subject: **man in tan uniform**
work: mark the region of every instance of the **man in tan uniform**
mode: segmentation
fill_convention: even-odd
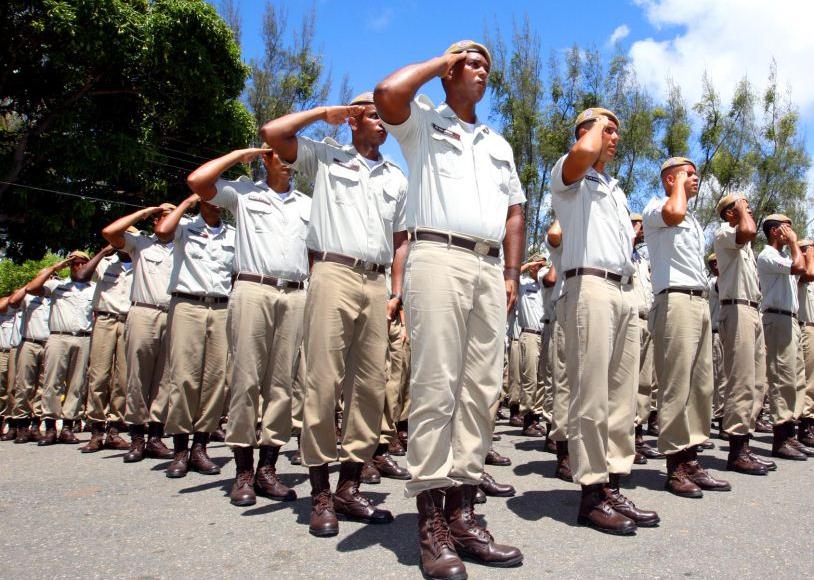
[[[181,217],[200,201],[197,193],[186,199],[157,225],[156,234],[162,237],[173,235],[174,262],[169,284],[171,298],[167,323],[168,342],[167,357],[169,387],[166,431],[173,435],[174,458],[164,474],[171,478],[185,477],[189,469],[205,475],[220,474],[220,467],[209,458],[207,450],[210,434],[217,429],[225,396],[228,351],[227,332],[227,305],[232,285],[232,273],[235,248],[235,228],[222,221],[220,208],[202,200],[198,216],[182,224]],[[188,447],[192,433],[192,449]]]
[[[96,274],[96,285],[93,301],[94,320],[91,338],[88,372],[88,393],[86,407],[86,416],[91,425],[92,437],[88,444],[80,449],[84,453],[91,453],[106,449],[129,450],[129,444],[118,434],[126,429],[125,412],[127,373],[125,334],[125,323],[130,306],[133,272],[132,262],[128,254],[108,246],[86,264],[82,275]],[[130,233],[139,233],[133,227]],[[107,437],[103,439],[106,424]]]
[[[798,314],[797,277],[804,282],[814,281],[814,253],[809,252],[805,257],[797,244],[797,236],[792,228],[790,219],[782,214],[772,214],[763,221],[762,228],[768,242],[757,258],[757,271],[760,279],[763,298],[761,305],[762,318],[766,349],[767,378],[773,426],[772,456],[784,459],[801,461],[814,454],[814,450],[802,444],[796,437],[794,422],[800,416],[804,402],[805,379],[799,375],[803,365],[800,353],[801,331],[797,318]]]
[[[805,281],[801,278],[798,284],[798,299],[799,303],[798,316],[802,335],[801,344],[804,363],[806,387],[804,395],[804,400],[797,438],[802,444],[808,447],[814,447],[814,283]],[[807,262],[812,259],[811,255],[814,251],[814,241],[806,239],[797,242]]]
[[[543,437],[542,416],[544,412],[543,405],[544,394],[542,381],[543,377],[538,375],[542,343],[544,310],[542,286],[540,271],[544,263],[539,255],[532,255],[522,267],[518,295],[518,323],[520,327],[520,365],[521,383],[520,412],[524,417],[523,435],[529,437]]]
[[[16,429],[11,418],[13,407],[13,394],[14,374],[16,367],[14,361],[17,345],[13,344],[13,339],[15,323],[18,319],[16,308],[10,308],[8,302],[9,296],[0,298],[0,440],[7,441],[16,438]],[[7,426],[9,431],[4,432]]]
[[[643,211],[643,222],[650,255],[653,291],[655,296],[650,325],[653,342],[653,357],[659,389],[659,450],[667,455],[667,490],[681,497],[701,498],[704,491],[731,491],[729,482],[713,478],[697,461],[697,447],[706,441],[710,431],[713,384],[712,361],[712,335],[704,258],[705,242],[703,230],[695,216],[687,209],[688,200],[697,195],[699,180],[694,162],[681,156],[667,159],[661,166],[661,179],[666,196],[653,197]]]
[[[406,179],[398,167],[381,156],[378,150],[388,136],[373,105],[373,94],[368,92],[356,96],[348,106],[322,107],[281,117],[266,124],[261,130],[262,137],[306,179],[314,184],[314,207],[307,237],[308,248],[314,261],[305,310],[304,348],[307,364],[303,416],[302,458],[308,467],[312,486],[312,511],[309,532],[318,537],[338,534],[336,513],[374,525],[393,521],[391,512],[374,508],[358,489],[364,462],[372,458],[378,445],[383,411],[388,321],[394,319],[402,295],[387,288],[385,273],[396,251],[406,252],[406,232],[396,237],[393,232],[403,230]],[[353,144],[343,147],[332,141],[316,142],[296,133],[320,119],[336,125],[347,120],[351,130]],[[334,423],[337,394],[341,384],[345,403],[339,453]],[[335,495],[330,492],[329,463],[338,460],[342,463]]]
[[[291,167],[281,159],[280,151],[264,148],[237,150],[206,163],[188,176],[188,185],[203,200],[230,210],[236,219],[235,253],[233,271],[235,277],[227,318],[232,367],[226,443],[231,446],[236,465],[236,477],[230,493],[230,502],[237,507],[255,505],[257,495],[281,501],[291,501],[297,498],[295,491],[282,483],[275,470],[280,448],[290,440],[292,428],[292,393],[295,363],[303,332],[304,288],[309,269],[305,240],[311,217],[312,200],[293,187]],[[260,157],[266,172],[266,180],[251,181],[245,177],[230,182],[221,177],[224,172],[239,162],[248,163]],[[256,472],[254,468],[254,447],[259,445],[259,459]],[[260,419],[260,438],[255,430]]]
[[[516,427],[523,427],[523,417],[520,412],[520,394],[521,388],[520,365],[520,346],[519,342],[520,330],[517,320],[517,312],[515,308],[509,313],[507,321],[507,329],[508,345],[506,351],[506,363],[507,371],[506,375],[510,415],[509,420],[510,425]]]
[[[131,232],[128,228],[145,219],[152,218],[154,228],[176,207],[172,204],[163,204],[157,207],[149,207],[120,218],[103,229],[102,235],[117,250],[123,250],[132,257],[134,270],[131,291],[131,307],[127,317],[125,335],[127,364],[127,379],[125,420],[129,426],[131,438],[130,451],[122,458],[125,463],[139,462],[146,457],[169,460],[174,456],[162,441],[169,384],[165,379],[166,339],[166,318],[170,297],[167,289],[173,262],[172,256],[173,246],[171,238]]]
[[[413,232],[408,262],[395,259],[393,270],[393,288],[400,288],[404,271],[407,323],[413,350],[407,462],[412,478],[406,485],[407,496],[417,496],[422,571],[429,577],[448,578],[466,575],[459,552],[489,566],[519,565],[524,557],[518,548],[498,545],[475,519],[473,501],[482,476],[485,456],[491,446],[493,406],[500,396],[501,352],[507,312],[515,308],[523,247],[523,195],[509,143],[477,119],[476,108],[486,89],[492,57],[484,46],[469,40],[453,44],[442,56],[402,68],[382,81],[376,88],[376,107],[398,141],[410,169],[406,226]],[[420,87],[440,76],[447,102],[436,108],[425,95],[413,100]],[[500,244],[504,251],[504,263],[500,259]]]
[[[635,398],[640,348],[639,332],[631,282],[635,270],[632,260],[634,233],[630,222],[626,198],[617,181],[605,172],[606,164],[614,158],[619,137],[619,121],[612,111],[593,107],[582,112],[575,121],[575,144],[554,166],[551,177],[552,205],[563,231],[562,275],[565,279],[565,325],[567,376],[571,391],[568,431],[569,454],[574,480],[583,487],[577,523],[591,526],[602,532],[625,535],[633,534],[638,526],[658,525],[659,516],[654,512],[637,508],[620,490],[620,477],[630,472],[635,455],[634,444]],[[587,326],[591,332],[580,331]]]

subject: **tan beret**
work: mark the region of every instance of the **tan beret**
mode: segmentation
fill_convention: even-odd
[[[529,255],[526,261],[526,263],[531,263],[538,262],[542,260],[546,259],[545,256],[538,252],[532,253],[534,254]]]
[[[741,198],[741,195],[736,193],[731,193],[726,195],[717,203],[716,208],[716,212],[719,216],[724,210],[726,208],[737,201],[737,199]]]
[[[132,226],[132,225],[128,227],[126,231],[133,234],[140,235],[141,233],[141,231],[134,226]]]
[[[710,253],[707,258],[707,262],[717,261],[717,257],[715,253]]]
[[[814,241],[811,240],[806,238],[802,240],[798,241],[798,247],[803,248],[814,245]]]
[[[462,40],[453,44],[446,50],[444,54],[452,54],[464,52],[479,52],[485,57],[490,68],[492,65],[492,57],[488,50],[484,45],[471,40]]]
[[[372,91],[368,91],[360,94],[355,97],[350,101],[349,105],[357,105],[374,104],[374,96]]]
[[[632,213],[631,212],[630,217],[631,222],[643,222],[643,217],[641,214],[637,213]]]
[[[691,165],[696,168],[695,162],[686,157],[677,156],[679,157],[672,157],[668,159],[662,164],[660,172],[662,174],[667,170],[671,168],[686,165]]]
[[[71,252],[68,256],[68,258],[75,257],[89,262],[90,258],[89,254],[83,251],[79,250],[76,250]]]
[[[791,220],[786,215],[777,213],[778,214],[772,214],[766,217],[763,221],[771,221],[786,222],[791,224]]]
[[[166,202],[168,203],[163,203],[158,207],[161,207],[164,212],[170,212],[176,209],[178,207],[174,204],[170,203]]]
[[[599,107],[592,107],[594,108],[589,108],[581,112],[577,117],[575,123],[575,127],[578,127],[584,123],[596,120],[597,117],[604,116],[610,119],[616,124],[617,128],[621,128],[621,125],[616,115],[611,111],[607,109]]]

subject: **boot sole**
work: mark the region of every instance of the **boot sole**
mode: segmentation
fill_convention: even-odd
[[[516,493],[516,491],[511,493],[507,492],[503,493],[486,493],[484,490],[484,494],[488,497],[492,497],[505,498],[515,497]]]
[[[519,566],[522,564],[523,560],[522,554],[516,558],[504,561],[485,561],[475,556],[464,552],[458,551],[458,555],[462,560],[490,567],[503,568],[507,568]]]
[[[667,491],[672,494],[678,497],[693,499],[699,499],[703,498],[703,491],[683,493],[679,493],[668,489]]]
[[[138,458],[128,458],[126,457],[122,459],[124,463],[137,463],[143,461],[144,457]]]
[[[505,467],[506,466],[511,466],[511,461],[507,462],[486,462],[486,465],[495,466]]]
[[[238,501],[230,500],[231,505],[238,507],[247,507],[252,506],[256,504],[256,500],[240,500]]]
[[[440,577],[430,575],[424,571],[423,567],[419,562],[419,568],[421,572],[423,577],[427,580],[467,580],[468,576],[466,571],[456,574],[450,576]]]
[[[262,497],[273,500],[278,501],[285,502],[296,501],[297,499],[296,493],[292,494],[283,496],[276,496],[255,490],[256,495]]]
[[[340,517],[345,520],[358,522],[367,524],[372,525],[381,525],[393,523],[394,519],[392,516],[386,519],[373,519],[350,515],[345,514],[337,511],[336,514],[338,518]]]
[[[737,473],[748,475],[760,476],[764,476],[768,475],[768,468],[751,470],[743,469],[738,469],[727,466],[727,471],[731,471]]]
[[[793,457],[785,456],[773,453],[772,456],[781,459],[795,461],[805,461],[809,458],[808,457],[804,455],[797,457]]]
[[[203,470],[192,468],[190,468],[190,471],[204,475],[216,475],[221,473],[221,472],[220,468],[218,468],[207,470]]]
[[[95,453],[101,451],[103,450],[101,449],[93,449],[89,450],[85,449],[80,449],[80,452],[84,454]]]
[[[316,531],[309,528],[309,532],[312,536],[319,537],[332,537],[338,535],[338,529],[334,530],[322,530]]]
[[[389,479],[398,480],[403,480],[405,481],[411,479],[411,477],[409,474],[404,476],[386,475],[382,474],[382,477]]]
[[[583,526],[589,527],[597,531],[611,535],[624,536],[631,536],[636,534],[636,526],[631,530],[614,530],[602,527],[589,520],[589,519],[582,516],[578,516],[577,523]]]

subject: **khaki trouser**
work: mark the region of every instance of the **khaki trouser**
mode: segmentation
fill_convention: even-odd
[[[195,433],[212,433],[218,428],[225,392],[228,347],[227,332],[227,303],[207,304],[197,301],[174,297],[171,302],[168,315],[168,347],[167,358],[169,387],[167,416],[165,430],[169,434]]]
[[[379,440],[379,444],[388,444],[397,438],[397,423],[401,418],[404,404],[409,388],[409,378],[410,356],[409,342],[402,340],[403,327],[399,319],[390,324],[388,351],[388,370],[385,388],[385,402],[382,420],[381,434]]]
[[[538,388],[540,388],[542,393],[542,403],[543,411],[542,416],[545,422],[552,423],[552,418],[554,399],[554,392],[552,362],[553,358],[552,351],[555,347],[553,343],[553,335],[554,325],[552,320],[544,324],[541,341],[541,346],[537,372],[538,380]]]
[[[415,242],[411,244],[405,271],[405,309],[412,350],[411,407],[409,422],[407,461],[412,478],[406,485],[406,494],[411,497],[424,490],[463,484],[478,485],[483,471],[485,457],[491,446],[493,415],[491,409],[500,393],[502,343],[506,325],[506,296],[500,259],[480,256],[461,249],[431,242]]]
[[[151,422],[164,422],[167,397],[165,375],[166,349],[166,325],[167,313],[161,310],[139,306],[133,306],[128,313],[125,330],[127,369],[126,403],[125,420],[129,425],[141,425]]]
[[[747,435],[754,431],[756,418],[762,408],[764,387],[766,383],[766,346],[761,315],[758,310],[747,305],[728,304],[721,306],[719,314],[719,333],[722,350],[722,370],[724,386],[722,424],[723,430],[733,435]]]
[[[0,351],[0,417],[10,417],[13,409],[14,360],[15,354],[15,349],[11,349],[4,351]]]
[[[520,366],[521,356],[520,343],[519,339],[510,339],[508,354],[508,372],[509,390],[508,392],[510,404],[519,404],[521,395],[521,373]]]
[[[88,394],[86,408],[87,420],[99,422],[124,423],[126,399],[127,367],[125,333],[125,323],[110,317],[97,315],[94,324],[91,339],[88,372]]]
[[[555,311],[555,318],[550,324],[552,328],[551,368],[552,372],[553,396],[551,427],[549,438],[554,441],[567,441],[568,435],[568,417],[571,394],[566,369],[566,343],[564,322],[566,314],[566,301],[562,297],[556,302]]]
[[[316,466],[335,461],[365,462],[371,459],[379,441],[385,402],[386,358],[388,343],[386,309],[388,291],[383,273],[365,272],[338,264],[319,261],[314,264],[305,307],[304,341],[307,364],[301,445],[303,463],[308,466]],[[341,451],[337,453],[334,418],[340,386],[344,400]]]
[[[626,474],[630,472],[634,457],[634,426],[636,387],[639,362],[640,344],[636,309],[631,285],[624,285],[594,276],[575,276],[566,280],[566,308],[565,327],[567,375],[571,390],[568,420],[568,443],[570,459],[575,482],[585,486],[609,482],[609,474]]]
[[[292,390],[297,352],[302,340],[305,291],[300,289],[280,288],[247,281],[237,281],[233,288],[228,307],[228,327],[233,369],[230,385],[231,395],[226,441],[230,446],[257,447],[256,426],[258,419],[261,424],[260,446],[281,446],[290,440],[292,425]]]
[[[31,341],[23,341],[17,350],[15,383],[14,384],[14,405],[12,415],[14,419],[25,419],[42,416],[41,400],[41,393],[43,378],[43,369],[45,346]]]
[[[802,412],[801,417],[810,419],[814,417],[814,324],[809,323],[805,325],[801,324],[801,331],[802,337],[801,341],[804,364],[806,385]]]
[[[45,346],[44,361],[44,377],[42,397],[43,418],[61,418],[72,420],[80,418],[86,397],[85,376],[90,349],[90,336],[81,337],[77,336],[51,334]],[[64,403],[60,398],[64,394]]]
[[[798,374],[799,352],[801,332],[797,320],[789,316],[764,312],[762,317],[766,349],[766,364],[772,422],[776,426],[783,423],[794,420],[798,402],[798,395],[802,398],[805,382],[800,383]]]
[[[678,293],[664,293],[655,296],[651,333],[653,337],[654,362],[659,388],[659,428],[658,449],[665,454],[673,454],[701,443],[707,439],[710,429],[713,387],[711,322],[707,298]]]
[[[649,318],[642,318],[637,316],[640,335],[640,349],[638,382],[637,405],[635,424],[640,425],[646,423],[650,412],[656,407],[652,403],[652,397],[655,381],[655,372],[653,362],[653,344],[652,337],[649,330]]]
[[[520,338],[520,365],[521,381],[520,410],[521,414],[531,413],[537,415],[543,414],[543,406],[544,390],[540,388],[540,381],[538,381],[538,370],[541,346],[541,335],[522,330]]]
[[[304,356],[304,350],[302,344],[300,344],[297,355],[295,364],[294,379],[292,385],[292,429],[300,431],[302,427],[303,401],[306,369],[306,362]]]
[[[720,335],[719,329],[712,330],[712,359],[714,383],[713,400],[713,419],[721,419],[723,416],[723,411],[726,393],[726,381],[723,369],[723,344]]]

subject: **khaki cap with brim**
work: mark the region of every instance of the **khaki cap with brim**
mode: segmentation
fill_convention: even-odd
[[[697,169],[695,163],[690,159],[686,157],[676,156],[678,157],[672,157],[666,160],[661,166],[660,174],[663,174],[667,170],[671,168],[686,165],[691,165]]]
[[[740,194],[735,193],[731,193],[726,195],[717,203],[716,208],[716,212],[719,216],[729,205],[733,204],[742,197]]]
[[[785,222],[791,224],[790,218],[786,215],[777,213],[778,214],[772,214],[768,216],[764,219],[764,222],[771,221]]]
[[[708,255],[707,260],[708,263],[713,261],[717,261],[717,257],[715,253],[712,253]]]
[[[161,207],[163,211],[168,212],[170,212],[176,209],[178,207],[174,204],[170,203],[163,203],[158,207]]]
[[[637,213],[632,213],[631,215],[630,213],[630,218],[631,222],[643,222],[643,217],[641,214]]]
[[[71,252],[68,256],[68,258],[75,257],[89,262],[90,258],[89,254],[83,251],[79,250],[76,250]]]
[[[526,263],[530,263],[539,262],[543,260],[546,260],[546,257],[542,254],[540,252],[532,254],[527,258]]]
[[[454,54],[464,52],[479,52],[485,57],[490,68],[492,65],[492,57],[488,50],[484,45],[471,40],[461,40],[451,45],[443,54]]]
[[[621,125],[616,115],[611,111],[607,109],[599,107],[592,107],[594,108],[589,108],[581,112],[577,117],[575,123],[575,128],[587,122],[594,121],[600,116],[604,116],[615,122],[617,129],[621,129]]]
[[[355,97],[350,101],[349,105],[357,105],[374,104],[374,95],[372,91],[367,91],[360,94]]]
[[[798,247],[803,248],[811,246],[814,246],[814,241],[811,240],[806,238],[802,240],[798,241]]]
[[[134,226],[129,226],[126,231],[130,233],[138,235],[141,234],[141,231]]]

